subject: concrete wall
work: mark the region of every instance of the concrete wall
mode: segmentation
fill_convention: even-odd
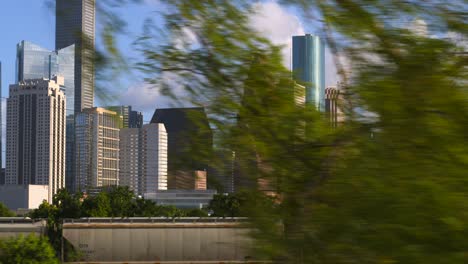
[[[0,240],[12,237],[16,237],[20,235],[27,235],[31,234],[40,235],[44,235],[46,231],[46,221],[36,221],[19,218],[8,218],[0,217]]]
[[[252,241],[247,235],[250,230],[238,223],[65,223],[63,227],[63,237],[82,252],[85,261],[213,261],[242,261],[250,257],[249,248]]]

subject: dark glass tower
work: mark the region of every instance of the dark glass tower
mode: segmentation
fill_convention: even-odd
[[[56,51],[74,44],[75,48],[75,99],[74,108],[75,112],[81,112],[82,109],[93,107],[94,93],[94,84],[95,76],[93,58],[95,38],[95,0],[56,0]]]
[[[74,112],[79,113],[84,109],[93,107],[94,103],[94,90],[95,72],[93,59],[95,40],[95,0],[56,0],[56,33],[55,40],[56,50],[75,44],[75,85]],[[75,145],[75,131],[74,116],[67,116],[66,151],[66,186],[68,190],[73,190],[76,183],[74,174],[75,168],[75,148],[80,147]]]
[[[292,63],[292,71],[293,69],[295,79],[301,82],[306,86],[306,102],[315,104],[319,109],[323,110],[325,101],[324,95],[325,91],[325,59],[324,42],[317,36],[307,34],[303,36],[293,36]]]

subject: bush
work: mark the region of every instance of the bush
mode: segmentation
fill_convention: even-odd
[[[55,255],[54,250],[47,239],[43,237],[39,237],[32,234],[26,236],[21,235],[18,237],[8,239],[0,242],[0,264],[33,264],[37,263],[46,264],[58,264],[59,262]]]
[[[2,203],[0,203],[0,217],[12,217],[16,215],[11,211]]]

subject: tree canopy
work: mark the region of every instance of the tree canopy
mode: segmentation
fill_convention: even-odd
[[[24,263],[33,264],[58,264],[59,262],[55,255],[54,251],[46,237],[39,237],[35,235],[31,234],[27,236],[21,236],[0,241],[0,263],[5,264],[26,264]]]
[[[162,21],[147,19],[141,36],[135,40],[135,49],[140,53],[135,66],[144,76],[147,83],[154,85],[162,94],[206,109],[217,135],[216,147],[235,152],[237,169],[252,182],[252,199],[245,203],[256,230],[257,254],[284,263],[467,263],[466,251],[468,224],[467,205],[468,137],[468,104],[466,47],[455,39],[467,39],[467,2],[463,0],[366,1],[362,0],[283,0],[278,2],[299,12],[306,23],[320,32],[332,53],[342,84],[340,106],[344,120],[337,129],[327,123],[326,115],[310,105],[303,106],[294,104],[294,85],[291,72],[282,65],[281,49],[253,29],[249,23],[249,14],[255,11],[255,1],[229,0],[162,0]],[[277,206],[266,206],[257,202],[259,182],[267,183],[274,192]],[[108,23],[105,47],[114,58],[120,58],[115,36],[119,29]],[[413,29],[410,22],[418,19],[423,20],[428,30]],[[115,1],[121,6],[129,1]],[[111,15],[113,6],[109,5],[107,10]]]

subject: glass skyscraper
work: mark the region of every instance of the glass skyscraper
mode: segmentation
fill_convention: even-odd
[[[301,36],[293,36],[292,63],[292,68],[294,75],[294,77],[297,81],[306,86],[306,103],[314,103],[320,110],[324,110],[325,76],[325,58],[324,43],[320,37],[308,34]]]
[[[34,44],[26,41],[23,41],[17,45],[16,78],[16,82],[32,79],[38,79],[45,78],[52,79],[53,76],[59,75],[64,78],[64,85],[60,88],[65,91],[66,101],[66,164],[65,168],[66,172],[66,187],[69,188],[73,184],[74,148],[74,143],[75,139],[74,135],[75,93],[75,46],[73,45],[64,48],[57,51],[51,51]]]
[[[75,99],[74,106],[75,112],[80,112],[84,109],[93,107],[94,95],[94,84],[95,76],[93,59],[95,38],[95,0],[56,0],[56,28],[55,45],[57,50],[62,49],[71,45],[75,45]]]
[[[74,45],[69,46],[57,51],[51,51],[32,43],[25,41],[23,41],[17,44],[16,77],[16,83],[27,80],[44,78],[51,79],[55,76],[59,75],[64,77],[65,84],[62,88],[65,92],[67,103],[67,115],[74,114],[74,108],[73,110],[75,94],[74,59]]]

